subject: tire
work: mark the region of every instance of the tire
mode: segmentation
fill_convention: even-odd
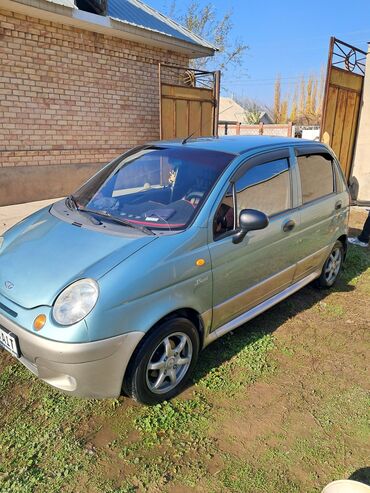
[[[335,283],[341,270],[343,264],[344,258],[344,248],[342,242],[338,241],[337,240],[330,254],[326,260],[323,267],[320,277],[316,281],[316,285],[320,288],[328,289],[332,287]]]
[[[182,391],[193,371],[197,361],[200,343],[197,329],[191,321],[185,318],[173,318],[163,322],[145,337],[138,349],[134,354],[125,375],[123,383],[123,389],[126,394],[142,404],[153,405],[171,399]]]

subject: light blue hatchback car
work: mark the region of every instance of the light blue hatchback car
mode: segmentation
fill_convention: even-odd
[[[296,139],[239,136],[153,143],[129,151],[106,166],[72,195],[30,216],[6,232],[0,239],[0,344],[38,377],[51,385],[73,395],[96,398],[115,397],[124,392],[143,403],[152,404],[171,398],[183,389],[196,364],[200,350],[216,339],[246,322],[314,280],[322,287],[330,287],[335,282],[345,257],[349,208],[349,193],[337,159],[326,145]]]

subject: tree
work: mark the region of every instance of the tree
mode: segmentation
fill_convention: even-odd
[[[320,123],[322,108],[323,95],[325,76],[323,71],[321,71],[320,79],[316,76],[312,75],[306,80],[303,76],[294,86],[293,98],[288,90],[282,97],[281,90],[281,80],[279,74],[276,78],[275,84],[274,105],[274,121],[277,123],[286,123],[290,121],[297,124],[304,125],[317,125]],[[289,105],[290,107],[290,114],[288,119]]]
[[[304,77],[302,77],[300,83],[300,91],[299,104],[298,115],[303,115],[305,111],[305,103],[306,95],[305,97],[306,90],[306,86]]]
[[[261,117],[261,113],[267,113],[271,117],[273,112],[271,107],[260,102],[256,100],[245,97],[236,97],[235,100],[237,103],[245,109],[244,119],[247,124],[259,124]]]
[[[284,99],[281,104],[280,113],[280,118],[278,122],[276,123],[286,123],[288,120],[288,105],[289,103],[287,99]]]
[[[240,39],[233,37],[233,32],[232,11],[225,12],[221,17],[216,15],[216,8],[211,2],[201,6],[198,1],[192,0],[185,7],[182,2],[180,8],[176,0],[173,0],[171,4],[166,9],[169,16],[194,33],[215,45],[219,50],[214,57],[207,57],[193,60],[192,63],[193,68],[204,70],[214,70],[218,69],[225,72],[230,68],[241,65],[244,54],[249,47]]]
[[[275,123],[280,123],[281,117],[281,84],[280,75],[278,75],[275,81],[274,96],[274,101],[273,118]]]
[[[259,111],[254,111],[250,112],[245,112],[244,119],[245,123],[249,125],[258,125],[260,122],[260,118],[261,112]]]
[[[290,121],[295,122],[297,117],[298,107],[298,89],[296,85],[294,92],[292,103],[290,116],[289,119]]]
[[[254,125],[259,124],[260,120],[261,112],[262,111],[258,104],[254,101],[248,101],[246,105],[242,107],[244,107],[246,111],[244,117],[246,123],[249,124]]]
[[[305,109],[305,114],[310,116],[313,112],[312,90],[313,86],[313,81],[311,76],[308,80],[306,88],[306,92]]]
[[[306,82],[305,77],[302,77],[299,87],[300,93],[300,101],[299,108],[293,121],[295,123],[303,125],[316,125],[320,124],[322,108],[323,94],[325,77],[323,72],[321,70],[320,79],[316,76],[311,75]],[[298,85],[296,85],[296,90],[298,90]]]

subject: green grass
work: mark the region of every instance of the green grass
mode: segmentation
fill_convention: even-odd
[[[150,407],[143,407],[139,412],[139,416],[134,419],[135,427],[139,430],[148,433],[158,434],[162,433],[171,434],[177,434],[193,432],[202,429],[206,426],[208,421],[207,416],[209,414],[211,407],[204,398],[198,395],[192,399],[184,401],[179,400],[175,400],[171,402],[166,402]]]
[[[319,302],[317,305],[317,310],[326,316],[333,318],[339,318],[344,316],[345,312],[345,310],[343,306],[337,304],[326,302]]]
[[[370,272],[370,261],[368,249],[365,249],[357,247],[351,247],[350,245],[347,256],[341,276],[341,281],[348,284],[350,286],[356,286],[361,277],[363,278],[366,277],[367,279]]]
[[[341,394],[337,394],[328,399],[325,403],[318,411],[317,418],[323,428],[328,434],[341,430],[347,433],[351,433],[352,437],[364,442],[363,444],[370,443],[370,393],[368,393],[361,388],[353,387]]]
[[[96,401],[80,400],[65,396],[36,380],[28,371],[17,363],[6,367],[0,376],[2,426],[0,436],[0,490],[9,493],[31,493],[38,490],[47,493],[57,492],[73,478],[77,472],[87,467],[92,459],[76,436],[76,432],[82,420],[92,416],[99,405]],[[4,397],[8,394],[11,405],[4,402]],[[105,408],[109,400],[99,406]],[[12,396],[13,388],[17,390],[17,394]]]
[[[269,356],[270,351],[274,348],[273,335],[262,332],[252,332],[240,330],[235,336],[231,335],[226,336],[217,342],[218,348],[218,356],[224,363],[210,368],[205,376],[199,379],[198,385],[206,388],[214,392],[221,392],[229,396],[233,395],[244,387],[250,384],[272,372],[274,368],[273,364]],[[205,357],[201,366],[210,366],[210,358]]]
[[[290,479],[288,471],[284,470],[272,473],[271,469],[254,467],[246,460],[236,460],[229,456],[226,467],[222,472],[220,476],[220,481],[221,485],[217,487],[217,491],[227,491],[233,493],[272,493],[281,492],[300,493],[300,486]]]

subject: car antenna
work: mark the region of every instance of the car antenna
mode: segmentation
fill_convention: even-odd
[[[185,145],[188,141],[195,133],[199,132],[202,126],[201,124],[198,129],[193,132],[188,136],[182,140],[182,144]],[[215,117],[212,115],[213,116],[209,119],[211,120]]]
[[[183,145],[187,143],[187,141],[197,132],[195,131],[193,132],[188,136],[184,139],[183,138],[182,143]]]

